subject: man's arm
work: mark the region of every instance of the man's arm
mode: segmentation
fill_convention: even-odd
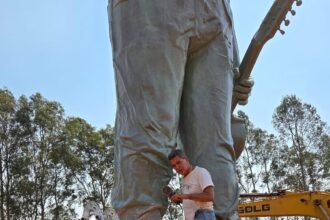
[[[190,194],[176,194],[174,195],[170,198],[173,203],[182,202],[182,200],[187,199],[202,202],[209,202],[214,200],[214,187],[212,186],[207,186],[203,191],[202,193]]]

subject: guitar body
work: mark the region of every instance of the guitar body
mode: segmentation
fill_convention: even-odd
[[[237,159],[238,159],[244,149],[246,143],[247,133],[247,128],[244,120],[240,118],[232,117],[231,122],[231,129],[233,140],[233,145],[236,158]]]

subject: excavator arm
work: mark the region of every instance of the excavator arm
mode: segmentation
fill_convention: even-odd
[[[330,220],[330,192],[295,192],[279,191],[281,192],[274,193],[262,194],[258,193],[254,194],[242,194],[239,196],[243,199],[244,198],[249,198],[249,201],[240,201],[238,210],[240,217],[255,217],[278,216],[306,216],[318,218],[322,220]]]

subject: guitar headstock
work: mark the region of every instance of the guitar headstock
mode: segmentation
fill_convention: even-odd
[[[281,35],[282,34],[286,33],[284,31],[280,29],[281,24],[283,21],[285,26],[288,26],[290,22],[286,17],[289,11],[293,17],[296,13],[292,8],[292,7],[295,1],[296,5],[296,6],[300,6],[303,2],[300,0],[275,0],[273,4],[268,12],[259,29],[257,32],[253,37],[256,43],[260,45],[263,45],[270,39],[275,35],[276,31],[280,31]]]

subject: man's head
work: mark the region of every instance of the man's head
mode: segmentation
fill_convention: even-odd
[[[182,150],[178,149],[174,150],[168,155],[168,160],[169,160],[171,165],[175,170],[178,173],[184,176],[188,175],[191,172],[192,168],[192,167],[187,157],[183,152]]]

